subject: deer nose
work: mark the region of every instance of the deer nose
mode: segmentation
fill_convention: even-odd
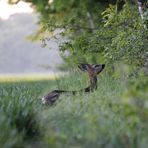
[[[105,64],[102,64],[102,68],[104,69],[105,68]]]

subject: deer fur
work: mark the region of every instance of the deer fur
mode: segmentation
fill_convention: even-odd
[[[97,90],[97,75],[105,68],[105,64],[97,64],[99,65],[91,64],[93,65],[89,64],[79,64],[78,66],[80,70],[87,72],[89,77],[89,81],[90,85],[87,87],[78,91],[74,91],[58,90],[54,90],[50,92],[42,98],[42,99],[43,104],[52,104],[58,99],[61,94],[66,93],[70,93],[74,95],[75,94],[79,92],[90,92],[95,90],[96,88]]]

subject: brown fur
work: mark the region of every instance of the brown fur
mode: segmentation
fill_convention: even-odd
[[[80,64],[78,67],[83,71],[87,71],[88,73],[90,85],[87,87],[78,91],[71,91],[59,90],[55,90],[49,93],[42,98],[42,100],[44,104],[52,104],[58,99],[61,94],[66,93],[70,93],[74,95],[75,94],[78,92],[90,92],[96,89],[97,89],[97,75],[104,69],[105,65],[105,64],[96,65],[84,64]]]

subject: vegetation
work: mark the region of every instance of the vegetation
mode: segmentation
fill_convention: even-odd
[[[98,83],[99,87],[95,92],[88,94],[77,94],[76,96],[70,95],[69,96],[63,95],[54,106],[44,106],[41,102],[41,96],[50,89],[55,89],[59,88],[72,90],[76,90],[85,86],[86,84],[86,77],[78,72],[72,72],[68,78],[64,77],[55,81],[22,82],[12,83],[1,83],[0,86],[1,93],[0,94],[0,116],[1,114],[0,123],[0,146],[4,148],[11,147],[30,147],[35,145],[41,147],[107,147],[129,147],[146,148],[148,143],[147,135],[148,131],[147,125],[148,123],[148,108],[147,103],[148,93],[148,83],[147,79],[131,79],[127,81],[121,81],[121,79],[114,79],[109,76],[107,72],[104,71],[100,77]],[[77,77],[77,81],[74,79]]]
[[[0,134],[0,147],[30,147],[33,145],[40,147],[85,147],[114,148],[119,147],[146,148],[148,144],[148,90],[147,67],[148,63],[147,58],[148,47],[147,16],[147,12],[145,12],[143,21],[141,18],[136,5],[132,3],[126,3],[119,8],[119,3],[114,3],[114,1],[88,0],[83,1],[77,0],[55,0],[50,4],[48,0],[39,1],[33,0],[32,3],[40,14],[40,22],[41,28],[34,38],[39,38],[43,37],[43,43],[47,43],[49,33],[55,34],[55,29],[63,30],[61,34],[64,40],[60,46],[61,54],[67,63],[74,65],[79,62],[98,63],[105,63],[106,67],[100,76],[98,83],[99,86],[97,90],[89,94],[81,94],[65,96],[64,94],[54,106],[45,106],[41,104],[41,96],[47,91],[60,88],[68,90],[76,90],[86,85],[86,77],[82,75],[77,71],[72,71],[66,78],[64,77],[55,81],[43,82],[5,83],[0,84],[0,130],[2,134]],[[65,55],[65,51],[68,51],[68,55]],[[57,34],[53,36],[57,39]]]

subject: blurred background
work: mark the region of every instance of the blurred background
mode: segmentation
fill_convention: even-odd
[[[5,75],[28,75],[34,74],[39,75],[48,74],[52,72],[56,73],[57,72],[57,68],[56,68],[62,61],[62,60],[59,54],[58,47],[57,43],[53,41],[52,40],[48,41],[48,47],[46,47],[42,48],[42,44],[40,40],[37,42],[33,42],[27,38],[32,34],[33,34],[37,31],[38,25],[38,21],[39,17],[37,13],[35,13],[33,8],[31,7],[29,3],[24,3],[26,2],[21,1],[17,4],[11,5],[9,5],[7,0],[0,0],[0,75],[4,76]]]

